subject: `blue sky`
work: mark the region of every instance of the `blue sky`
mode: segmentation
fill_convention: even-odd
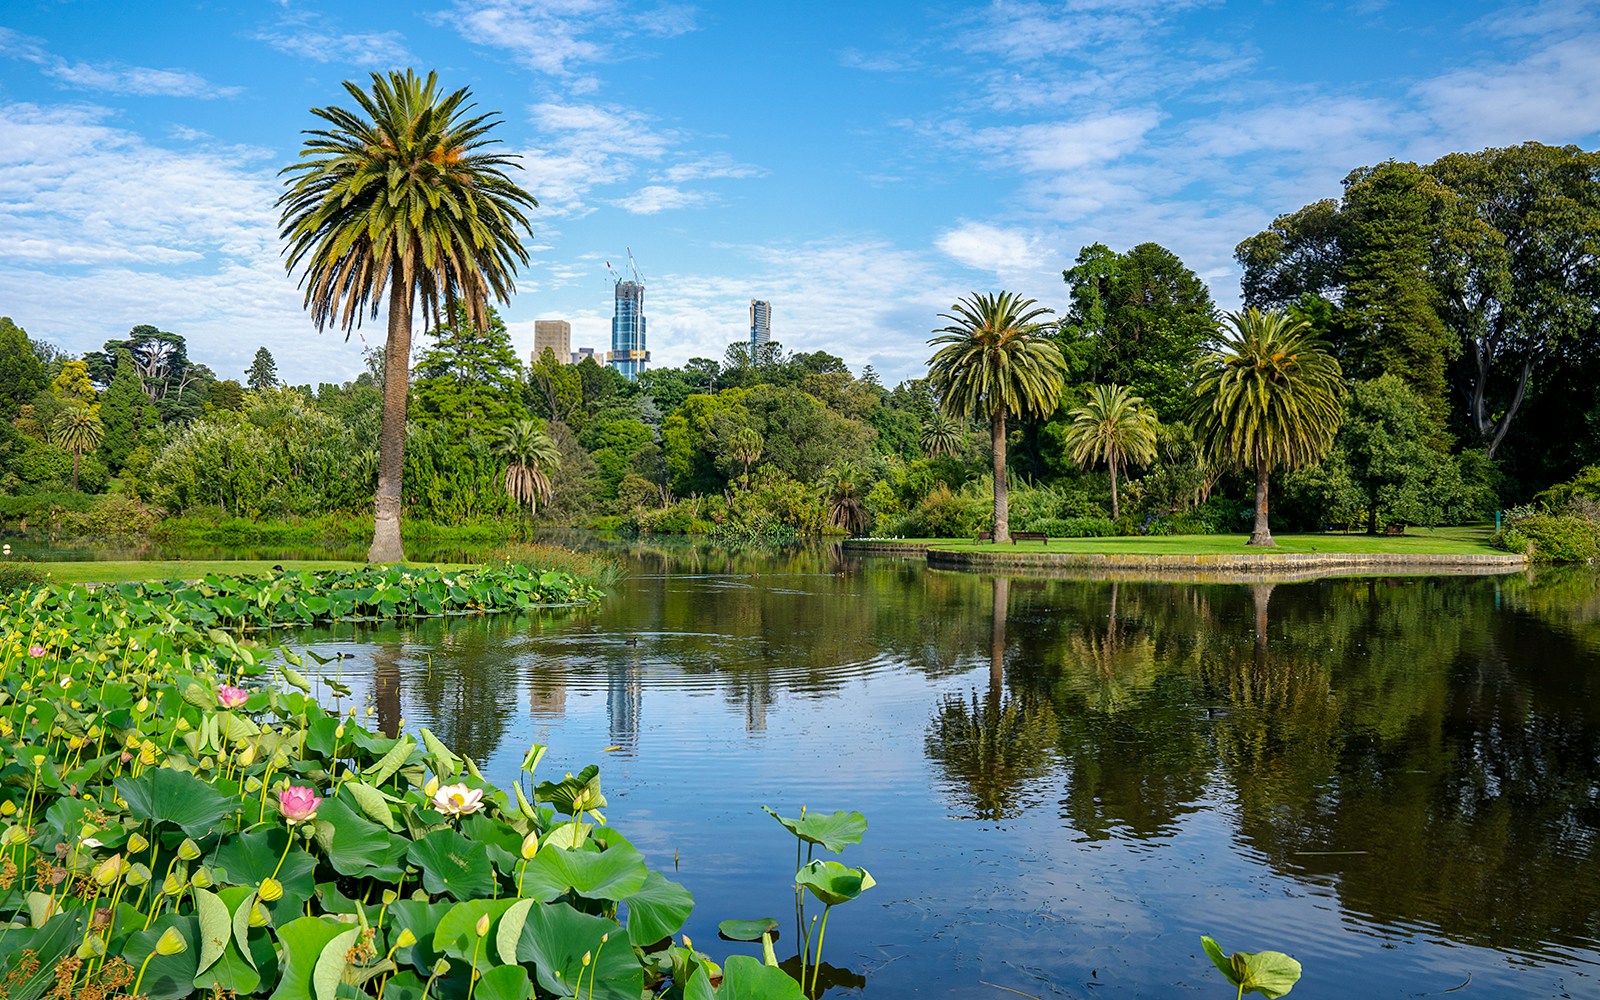
[[[1205,278],[1223,307],[1238,304],[1233,247],[1282,213],[1339,192],[1340,179],[1355,166],[1530,141],[1600,146],[1600,2],[1120,2],[637,4],[625,0],[182,3],[9,0],[0,15],[0,309],[35,335],[78,353],[145,322],[186,335],[194,358],[238,378],[260,344],[269,347],[289,381],[345,380],[361,370],[360,338],[313,330],[282,260],[273,204],[314,106],[351,103],[340,82],[391,68],[437,69],[446,87],[470,86],[481,107],[502,113],[501,136],[525,165],[518,179],[541,201],[515,299],[502,310],[523,353],[537,317],[572,320],[575,345],[609,346],[610,289],[604,266],[633,252],[646,279],[650,345],[657,365],[715,356],[747,333],[749,298],[772,301],[774,336],[792,350],[828,350],[893,382],[920,374],[937,314],[968,291],[1012,288],[1064,310],[1062,271],[1087,243],[1163,243]],[[381,320],[361,332],[378,343]]]

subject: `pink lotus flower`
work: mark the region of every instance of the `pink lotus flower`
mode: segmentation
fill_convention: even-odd
[[[285,820],[290,824],[303,822],[315,818],[317,809],[323,799],[310,788],[297,786],[292,786],[278,793],[280,810]]]
[[[450,816],[459,816],[472,814],[482,809],[482,789],[469,789],[464,782],[452,785],[439,787],[433,797],[432,803],[435,809]]]
[[[229,685],[221,685],[218,690],[218,701],[223,709],[234,709],[244,704],[248,696],[244,689]]]
[[[42,645],[34,644],[28,650],[29,655],[34,658],[41,658],[46,655],[46,650]]]

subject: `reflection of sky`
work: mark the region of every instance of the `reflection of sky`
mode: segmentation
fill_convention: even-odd
[[[731,587],[802,591],[787,598],[804,602],[826,587],[852,588],[850,580],[632,579],[602,609],[553,625],[451,622],[449,637],[404,643],[399,660],[407,726],[438,724],[419,696],[421,678],[487,668],[497,706],[508,713],[501,742],[480,764],[489,778],[508,783],[530,741],[550,744],[541,779],[600,763],[609,817],[656,867],[694,892],[698,907],[685,931],[720,958],[741,947],[715,942],[718,920],[776,916],[791,943],[793,840],[759,809],[860,809],[871,823],[864,845],[848,849],[842,860],[870,868],[880,885],[833,916],[828,957],[867,974],[869,996],[990,994],[987,982],[1042,996],[1215,996],[1221,981],[1199,951],[1199,934],[1210,933],[1228,950],[1280,949],[1296,955],[1308,972],[1295,997],[1411,994],[1449,989],[1470,977],[1477,995],[1546,997],[1567,989],[1580,996],[1594,985],[1596,953],[1577,953],[1575,967],[1442,942],[1430,929],[1377,924],[1341,908],[1334,875],[1297,878],[1276,870],[1242,838],[1234,799],[1220,771],[1204,777],[1202,794],[1154,838],[1141,840],[1113,822],[1110,836],[1090,841],[1055,805],[1067,793],[1065,765],[1054,766],[1024,790],[1033,807],[999,823],[957,819],[971,810],[926,756],[923,739],[943,697],[986,690],[988,606],[974,608],[969,647],[953,652],[955,672],[933,677],[886,654],[842,664],[824,676],[788,655],[803,638],[781,632],[780,620],[727,622],[719,596]],[[639,611],[670,589],[678,599],[707,597],[706,632],[690,635],[641,620]],[[370,675],[372,644],[330,641],[322,647],[352,652],[343,674],[364,695]],[[444,697],[439,711],[454,712],[457,699]],[[1369,862],[1350,857],[1340,872]]]

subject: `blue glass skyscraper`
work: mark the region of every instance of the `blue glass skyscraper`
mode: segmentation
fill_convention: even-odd
[[[631,381],[645,368],[650,356],[646,346],[646,322],[643,310],[644,286],[640,281],[618,281],[615,285],[615,308],[612,329],[612,348],[605,361]]]
[[[758,347],[771,341],[771,307],[770,302],[763,300],[750,300],[750,345],[752,356]]]

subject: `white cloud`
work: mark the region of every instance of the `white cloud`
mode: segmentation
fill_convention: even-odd
[[[691,7],[668,4],[645,10],[632,10],[621,0],[476,0],[456,3],[452,13],[439,19],[455,28],[471,42],[507,50],[513,60],[533,70],[560,78],[575,78],[578,66],[615,59],[628,52],[628,47],[617,43],[640,36],[673,37],[694,30],[694,13]]]
[[[1158,125],[1159,115],[1150,109],[1132,109],[1073,121],[1044,122],[1013,126],[1000,126],[981,129],[972,136],[972,143],[998,161],[1014,166],[1025,172],[1068,171],[1115,160],[1137,150],[1147,134]]]
[[[399,32],[347,33],[331,32],[301,24],[286,24],[273,31],[260,33],[257,38],[282,52],[321,63],[338,63],[363,67],[384,69],[402,67],[416,62]]]
[[[50,53],[40,40],[0,26],[0,53],[37,65],[46,76],[68,87],[117,95],[183,97],[210,99],[238,95],[242,88],[213,85],[198,74],[182,69],[159,69],[114,62],[72,62]]]
[[[611,203],[633,214],[650,215],[669,210],[702,205],[710,199],[705,193],[685,191],[679,188],[663,185],[648,185],[621,199],[615,200]]]
[[[934,243],[940,250],[965,266],[1002,275],[1039,269],[1047,264],[1050,253],[1039,238],[1016,228],[1004,228],[977,222],[963,221],[956,228],[943,232]]]
[[[674,183],[696,180],[719,179],[738,179],[765,176],[767,171],[754,165],[739,163],[726,154],[721,153],[676,164],[666,169],[662,175],[664,180]]]

